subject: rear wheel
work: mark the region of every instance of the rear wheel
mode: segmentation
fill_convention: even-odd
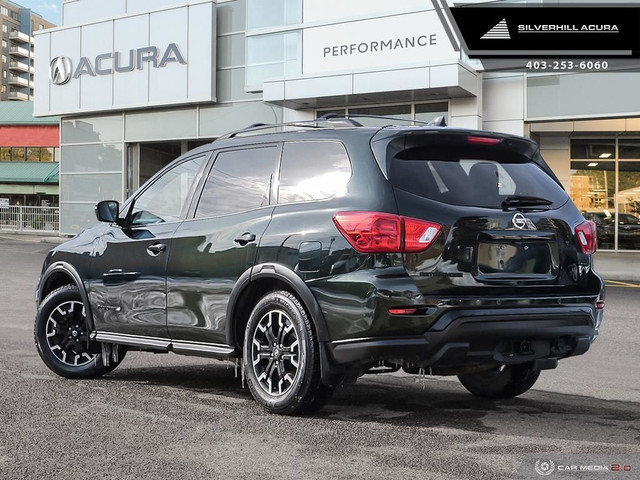
[[[492,398],[508,398],[517,396],[527,391],[534,385],[540,374],[540,370],[534,367],[533,363],[513,365],[505,365],[486,371],[458,375],[459,380],[468,391],[476,396]]]
[[[249,318],[245,332],[243,353],[244,371],[249,388],[255,400],[268,412],[289,415],[304,413],[320,408],[330,397],[333,389],[322,384],[320,372],[319,347],[313,326],[304,308],[294,295],[286,291],[276,291],[267,294],[256,304]]]
[[[114,346],[111,350],[117,349],[116,355],[110,355],[108,366],[104,365],[102,354],[96,354],[94,346],[89,339],[89,331],[87,323],[86,309],[78,289],[75,285],[66,285],[55,290],[46,297],[39,307],[35,320],[34,337],[38,352],[46,365],[56,374],[69,378],[93,378],[111,371],[120,363],[126,352],[124,348]]]

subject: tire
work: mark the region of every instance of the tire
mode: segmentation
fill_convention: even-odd
[[[258,301],[249,318],[245,331],[243,350],[243,364],[246,381],[253,397],[263,409],[270,413],[289,415],[307,413],[320,408],[328,401],[334,388],[326,386],[321,381],[320,368],[319,347],[313,326],[305,310],[298,299],[288,291],[275,291],[267,294]]]
[[[509,398],[517,396],[527,391],[534,385],[540,374],[540,370],[535,368],[532,362],[527,364],[509,365],[504,365],[491,370],[466,374],[458,375],[458,378],[464,387],[471,393],[479,397],[496,398]]]
[[[91,353],[88,348],[88,337],[89,333],[86,320],[85,308],[78,288],[74,285],[67,285],[59,288],[50,293],[39,306],[35,319],[34,338],[39,355],[50,370],[63,377],[78,379],[94,378],[109,372],[119,365],[126,353],[125,347],[118,347],[118,362],[109,357],[109,366],[104,366],[102,354]]]

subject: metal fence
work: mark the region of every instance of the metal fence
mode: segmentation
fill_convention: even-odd
[[[0,207],[0,231],[5,231],[25,233],[53,233],[58,234],[59,230],[59,208],[55,207],[5,206]]]

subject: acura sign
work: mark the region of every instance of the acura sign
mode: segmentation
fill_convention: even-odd
[[[125,110],[216,102],[216,4],[210,0],[170,0],[176,7],[167,7],[165,2],[144,0],[144,14],[140,2],[131,0],[124,3],[125,12],[104,20],[91,21],[35,32],[37,57],[35,63],[34,116],[71,115],[98,112],[120,112]],[[119,2],[103,2],[107,10]]]
[[[63,85],[69,82],[71,78],[72,74],[72,65],[70,59],[66,57],[57,57],[52,60],[50,64],[50,72],[49,77],[51,82],[55,85]]]
[[[130,72],[134,70],[143,70],[146,63],[153,68],[162,68],[171,63],[177,63],[183,65],[187,64],[185,58],[175,43],[170,43],[161,56],[157,46],[152,46],[129,50],[128,55],[121,52],[101,54],[92,59],[85,57],[81,57],[74,71],[70,58],[61,56],[53,59],[50,66],[50,80],[55,85],[66,85],[72,78],[77,79],[84,75],[94,76],[110,75],[115,72],[120,73]]]

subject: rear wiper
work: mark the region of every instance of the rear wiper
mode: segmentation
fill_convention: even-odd
[[[535,207],[551,206],[553,202],[547,199],[541,197],[529,196],[513,195],[506,198],[501,202],[501,206],[505,212],[510,208]]]

